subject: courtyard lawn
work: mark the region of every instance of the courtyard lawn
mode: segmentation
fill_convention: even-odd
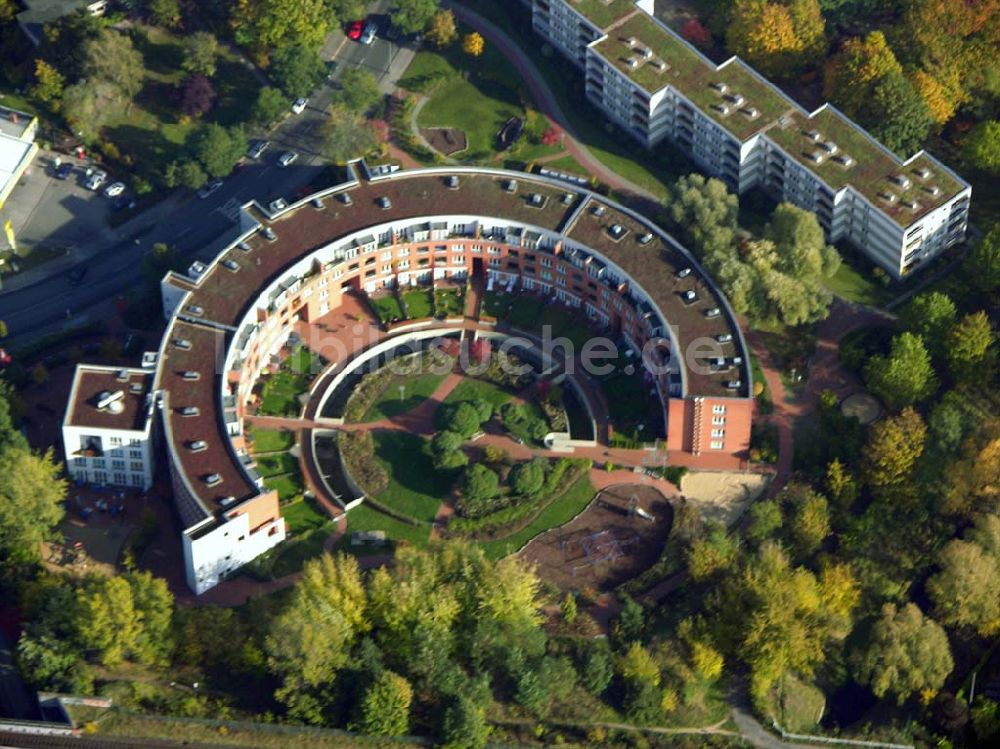
[[[459,317],[464,315],[464,291],[456,289],[448,289],[446,290],[436,290],[434,296],[435,314],[440,317]]]
[[[432,291],[428,288],[422,288],[420,289],[413,289],[402,293],[403,301],[410,319],[418,319],[433,317],[433,300]]]
[[[294,473],[299,470],[299,463],[297,459],[287,453],[277,453],[263,456],[257,458],[257,469],[261,476],[268,478],[284,474]]]
[[[283,502],[291,500],[302,495],[304,488],[302,476],[298,471],[293,473],[283,474],[270,477],[264,479],[264,484],[268,489],[277,491],[279,496],[279,500]]]
[[[595,492],[588,475],[584,475],[561,496],[544,509],[530,525],[506,538],[493,541],[479,542],[488,558],[496,560],[516,552],[536,536],[545,531],[565,524],[582,511],[594,498]]]
[[[369,302],[378,318],[383,324],[387,324],[395,320],[404,320],[404,314],[398,300],[393,293],[377,298],[373,298],[369,297]]]
[[[394,431],[390,432],[375,432],[374,437],[376,458],[389,474],[390,486],[375,498],[379,503],[401,514],[427,524],[432,522],[442,502],[451,491],[452,480],[450,475],[436,470],[432,464],[428,443],[420,436],[403,432]]]
[[[282,507],[282,514],[289,532],[299,534],[332,525],[332,520],[326,512],[312,498],[304,498]]]
[[[447,127],[461,129],[466,135],[469,147],[455,157],[468,162],[480,161],[490,158],[496,151],[496,135],[504,123],[513,116],[525,117],[520,79],[513,67],[492,45],[487,44],[484,54],[478,58],[467,56],[457,43],[441,51],[421,50],[414,58],[400,83],[401,88],[422,93],[429,98],[418,115],[418,126],[423,127]]]
[[[261,403],[257,412],[263,415],[284,416],[297,416],[301,409],[299,396],[308,392],[309,385],[314,377],[323,370],[324,360],[301,345],[296,348],[282,364],[278,372],[264,376],[261,391]]]
[[[430,528],[424,525],[414,526],[387,515],[364,503],[348,512],[347,525],[347,533],[334,545],[334,550],[361,555],[370,554],[391,554],[396,543],[402,541],[420,547],[426,546],[429,540]],[[351,533],[359,531],[380,531],[385,531],[387,542],[384,546],[368,545],[352,546],[350,542]]]
[[[325,541],[333,533],[334,527],[332,519],[325,524],[309,529],[301,531],[299,535],[288,540],[276,549],[277,554],[270,562],[270,574],[275,579],[300,572],[306,562],[323,554]]]
[[[511,400],[512,396],[510,392],[490,382],[469,378],[465,378],[454,388],[444,400],[445,404],[457,403],[465,401],[484,400],[490,403],[496,408]]]
[[[601,387],[608,403],[612,404],[613,444],[628,447],[637,447],[640,442],[650,442],[662,435],[663,426],[655,414],[660,412],[660,408],[651,408],[651,404],[656,402],[657,395],[649,393],[649,387],[644,383],[640,368],[628,375],[623,369],[627,364],[623,356],[615,363],[616,371],[600,380]]]
[[[253,444],[253,453],[259,453],[277,452],[287,450],[295,443],[295,434],[288,430],[266,429],[250,428],[248,434]]]
[[[825,281],[826,287],[834,294],[851,302],[878,307],[889,301],[893,295],[891,290],[874,281],[871,277],[858,271],[845,261],[840,266],[836,274]]]
[[[545,301],[539,298],[531,296],[514,296],[509,297],[510,312],[507,318],[513,327],[528,330],[536,329],[537,323],[547,306]]]
[[[408,412],[421,404],[434,393],[448,374],[425,374],[412,377],[398,377],[393,379],[382,394],[372,405],[362,418],[362,422],[374,422],[395,417],[400,414]],[[399,390],[400,385],[404,388],[401,398]]]

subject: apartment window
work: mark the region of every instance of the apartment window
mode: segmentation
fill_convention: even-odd
[[[723,425],[727,422],[724,416],[714,416],[712,420],[712,425]]]
[[[142,487],[144,483],[144,477],[140,474],[134,474],[130,476],[129,484],[135,487]]]
[[[118,437],[110,437],[110,445],[113,446],[121,446],[122,444],[122,438]]]
[[[410,251],[408,247],[400,247],[397,251],[397,256],[401,257],[408,256]]]
[[[78,468],[82,468],[86,467],[87,463],[87,458],[74,458],[72,462],[74,467]]]
[[[126,475],[121,472],[115,472],[113,475],[113,483],[117,485],[124,485],[126,482]]]
[[[723,448],[723,442],[721,441],[712,441],[710,444],[711,449],[715,450],[719,450]]]
[[[140,461],[132,461],[130,464],[130,469],[133,471],[144,471],[144,464]]]
[[[124,470],[125,466],[125,460],[111,460],[111,468],[114,470]]]
[[[99,470],[94,472],[94,482],[98,484],[103,484],[107,483],[107,472]]]
[[[726,414],[726,406],[722,405],[714,405],[713,408],[713,414]]]
[[[93,467],[101,469],[105,468],[105,460],[102,458],[93,458]]]
[[[711,435],[714,438],[724,438],[725,434],[725,429],[713,429]]]

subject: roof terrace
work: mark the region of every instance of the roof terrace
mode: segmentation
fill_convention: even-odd
[[[68,426],[130,431],[144,431],[148,421],[149,407],[147,401],[151,391],[152,372],[144,370],[87,365],[77,365],[64,424]]]

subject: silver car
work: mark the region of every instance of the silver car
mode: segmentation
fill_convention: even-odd
[[[298,156],[297,152],[288,151],[283,153],[278,160],[278,165],[282,167],[286,167],[290,165],[297,160]]]

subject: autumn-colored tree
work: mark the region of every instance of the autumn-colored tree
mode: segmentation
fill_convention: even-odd
[[[976,512],[997,513],[1000,509],[1000,490],[996,478],[1000,473],[1000,420],[994,418],[984,422],[965,440],[960,458],[950,471],[951,480],[942,508],[947,513],[967,516]]]
[[[57,110],[65,85],[65,77],[53,66],[40,58],[35,60],[35,68],[34,72],[35,82],[31,87],[31,95],[38,100],[49,105]]]
[[[992,351],[995,335],[988,317],[983,310],[965,316],[953,326],[947,336],[945,348],[945,354],[951,374],[957,379],[969,381],[989,379],[993,371]]]
[[[912,80],[914,86],[923,100],[934,123],[940,127],[952,119],[962,100],[961,92],[947,86],[935,77],[923,70],[918,70],[913,73]]]
[[[790,484],[782,494],[782,499],[789,509],[790,518],[787,527],[788,537],[793,549],[802,557],[807,557],[813,553],[830,533],[830,519],[827,499],[811,489],[808,485],[798,484]]]
[[[472,32],[464,36],[462,40],[462,48],[464,53],[477,58],[482,55],[485,50],[485,39],[477,32]]]
[[[409,727],[409,712],[413,694],[412,687],[405,678],[385,669],[365,692],[359,707],[359,715],[352,728],[358,732],[371,735],[398,736],[406,734]]]
[[[909,478],[917,460],[923,452],[927,430],[922,418],[913,408],[906,408],[900,414],[879,421],[872,427],[869,439],[864,452],[863,467],[865,482],[876,487],[885,487],[901,484]]]
[[[836,505],[845,510],[851,506],[857,497],[857,483],[854,477],[839,459],[835,459],[827,465],[826,488],[830,497]]]
[[[454,14],[451,10],[440,10],[432,17],[425,33],[425,38],[435,46],[439,48],[443,48],[451,44],[457,37],[457,32]]]
[[[795,73],[822,54],[826,46],[824,21],[817,0],[783,0],[779,2],[766,2],[762,0],[737,0],[732,19],[727,31],[726,40],[729,49],[742,57],[769,76],[786,77]]]
[[[712,36],[710,32],[698,18],[691,18],[681,26],[680,34],[683,38],[695,46],[702,48],[708,47],[712,41]]]
[[[977,124],[968,135],[965,140],[963,151],[964,158],[968,163],[978,169],[994,174],[1000,174],[1000,121],[990,120]]]
[[[1000,630],[1000,565],[994,555],[986,552],[979,544],[965,540],[953,540],[944,547],[938,560],[940,571],[927,581],[927,592],[935,606],[935,614],[944,624],[960,626],[969,625],[984,635],[991,635]]]
[[[827,61],[824,71],[824,95],[849,116],[855,117],[873,94],[878,83],[890,74],[902,74],[902,68],[881,31],[873,31],[864,38],[852,38],[847,40],[839,51]]]

